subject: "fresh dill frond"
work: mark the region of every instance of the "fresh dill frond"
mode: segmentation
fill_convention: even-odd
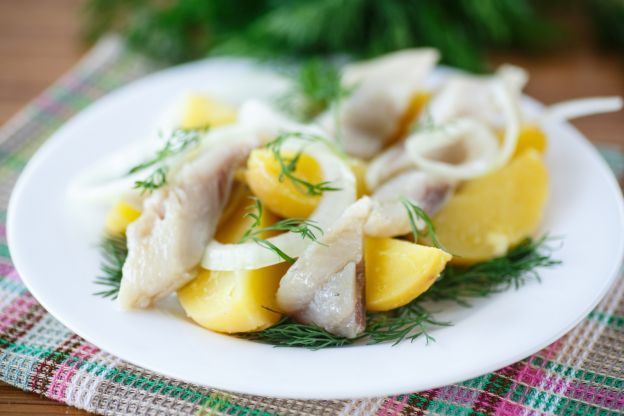
[[[412,342],[423,335],[428,343],[436,340],[428,333],[428,327],[433,326],[446,326],[450,323],[439,322],[434,319],[431,313],[415,302],[406,305],[385,313],[369,313],[367,317],[367,324],[364,336],[369,338],[369,344],[388,343],[396,345],[406,340]]]
[[[440,127],[436,123],[432,115],[431,110],[429,105],[426,105],[422,111],[422,116],[418,118],[418,120],[414,122],[410,128],[410,133],[414,133],[428,131],[432,131]]]
[[[239,334],[244,338],[278,346],[301,347],[317,350],[322,348],[346,346],[361,340],[369,344],[388,343],[395,345],[405,341],[413,342],[420,337],[424,337],[427,343],[435,340],[428,332],[431,327],[448,326],[452,323],[437,321],[428,307],[431,302],[452,301],[466,307],[470,306],[469,299],[487,297],[513,287],[518,288],[532,278],[539,279],[539,269],[556,266],[562,262],[551,258],[551,250],[545,243],[549,240],[545,237],[536,240],[528,239],[510,251],[504,256],[468,267],[448,266],[439,279],[428,291],[408,304],[388,312],[367,313],[367,329],[359,336],[352,339],[336,336],[316,326],[297,323],[288,318],[284,318],[275,326],[255,333]]]
[[[560,265],[561,261],[552,258],[552,248],[547,245],[549,237],[543,237],[535,240],[528,238],[511,250],[505,255],[467,267],[448,265],[442,273],[438,281],[417,300],[422,301],[426,300],[437,301],[453,301],[464,306],[470,306],[469,299],[486,297],[513,288],[517,289],[532,279],[540,280],[538,269]]]
[[[141,189],[142,194],[146,192],[150,193],[159,188],[167,184],[167,175],[168,169],[164,166],[160,166],[155,170],[148,176],[143,180],[139,180],[135,182],[134,187],[136,189]]]
[[[318,58],[312,58],[301,64],[298,71],[292,77],[292,86],[290,90],[278,99],[278,105],[287,113],[291,116],[303,122],[308,122],[330,107],[335,101],[339,100],[341,96],[347,92],[341,85],[341,78],[339,70],[332,64]]]
[[[444,249],[440,242],[438,241],[436,231],[432,221],[428,214],[421,208],[402,195],[399,200],[405,208],[407,212],[414,240],[417,241],[419,237],[428,236],[435,247],[442,249]],[[426,226],[426,231],[421,231],[418,222],[421,221]]]
[[[265,146],[272,152],[274,158],[278,163],[280,167],[279,181],[282,182],[287,179],[302,193],[311,196],[319,196],[328,191],[337,191],[341,189],[332,185],[331,181],[322,181],[317,183],[313,183],[299,177],[294,174],[298,163],[303,153],[304,149],[300,149],[293,157],[288,158],[283,156],[282,152],[282,148],[285,142],[291,138],[297,138],[309,141],[319,141],[326,144],[328,142],[319,136],[298,132],[283,132]]]
[[[167,177],[168,169],[164,163],[168,158],[181,153],[193,146],[195,146],[200,142],[202,135],[208,131],[209,127],[205,126],[191,129],[179,128],[174,129],[165,142],[164,146],[158,150],[153,158],[146,161],[131,168],[128,173],[130,175],[142,171],[151,167],[157,167],[146,179],[136,181],[134,188],[143,190],[141,192],[151,192],[163,186],[167,183]]]
[[[352,344],[357,339],[352,339],[340,336],[334,335],[317,326],[298,323],[285,316],[275,325],[262,331],[238,334],[239,337],[273,345],[277,347],[301,347],[313,350],[317,350],[332,347],[340,347]]]
[[[99,246],[102,257],[100,267],[101,271],[101,275],[96,278],[95,283],[104,287],[104,290],[94,293],[94,295],[100,296],[107,298],[116,299],[118,294],[122,278],[122,273],[123,265],[128,254],[127,244],[125,235],[116,236],[110,235],[106,235]]]
[[[143,170],[161,163],[172,156],[182,152],[191,146],[198,144],[203,134],[209,130],[209,126],[204,126],[202,127],[189,129],[185,128],[177,128],[173,129],[170,135],[165,142],[164,146],[158,150],[153,158],[146,161],[133,167],[129,170],[128,174],[132,174]],[[160,134],[162,138],[162,132]]]
[[[282,259],[292,264],[295,262],[295,259],[287,254],[273,243],[258,236],[266,232],[274,231],[291,232],[300,235],[302,239],[308,239],[319,244],[318,237],[323,235],[323,230],[315,221],[301,218],[290,218],[279,221],[266,227],[261,227],[261,221],[263,210],[263,206],[258,198],[252,198],[255,200],[254,205],[254,211],[248,213],[244,216],[254,219],[248,231],[247,229],[240,241],[241,243],[249,241],[252,241],[261,246],[275,252]]]

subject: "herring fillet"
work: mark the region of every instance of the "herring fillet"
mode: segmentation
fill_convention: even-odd
[[[244,161],[252,147],[251,143],[240,140],[233,140],[207,149],[173,175],[170,186],[156,190],[145,200],[141,216],[127,227],[128,256],[123,267],[123,274],[118,299],[120,305],[123,309],[144,308],[182,286],[195,276],[195,268],[199,263],[206,245],[212,238],[221,212],[229,194],[234,168]]]
[[[371,197],[372,203],[371,211],[364,228],[365,235],[375,237],[393,237],[410,233],[411,229],[409,218],[406,210],[399,198],[403,196],[421,208],[429,215],[435,214],[444,204],[453,192],[455,185],[454,181],[434,177],[424,172],[413,170],[399,175],[391,179],[378,188]]]
[[[425,85],[425,79],[432,70],[439,58],[437,51],[429,48],[409,49],[392,53],[370,61],[347,66],[344,71],[342,83],[348,88],[353,88],[352,92],[340,106],[338,120],[330,113],[321,118],[320,124],[333,135],[341,134],[343,144],[347,153],[364,159],[370,159],[381,150],[394,133],[401,118],[408,107],[413,94],[423,89]]]
[[[336,335],[352,338],[360,334],[365,328],[363,257],[363,226],[370,211],[370,200],[366,196],[350,206],[318,243],[310,245],[303,254],[288,271],[282,279],[277,294],[277,300],[281,309],[290,316],[303,323],[316,325]]]

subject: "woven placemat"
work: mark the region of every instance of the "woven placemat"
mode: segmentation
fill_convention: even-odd
[[[624,279],[620,279],[601,303],[585,320],[565,336],[545,349],[511,366],[459,384],[418,393],[350,401],[313,401],[285,400],[236,394],[200,387],[164,377],[126,363],[78,337],[45,311],[29,293],[12,266],[5,238],[5,211],[12,186],[29,157],[67,119],[105,93],[158,68],[153,62],[125,48],[118,38],[109,38],[102,41],[71,71],[15,117],[0,130],[0,379],[19,388],[99,414],[116,415],[390,415],[400,414],[487,415],[553,414],[568,415],[615,415],[624,413]],[[621,154],[610,149],[607,154],[623,174]]]

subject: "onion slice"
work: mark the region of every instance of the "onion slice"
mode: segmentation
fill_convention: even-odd
[[[327,230],[344,211],[349,206],[355,201],[356,197],[355,177],[347,165],[324,144],[320,142],[311,143],[300,139],[290,139],[284,145],[284,150],[297,151],[304,147],[305,153],[314,158],[319,164],[323,173],[323,180],[330,182],[341,190],[336,191],[325,191],[322,196],[316,209],[308,219],[317,223],[322,229]],[[206,248],[201,264],[205,269],[227,271],[256,269],[280,263],[285,261],[274,252],[253,242],[249,242],[237,244],[223,244],[213,240]],[[311,240],[302,239],[300,235],[289,232],[266,239],[291,257],[299,257],[311,242]]]
[[[405,144],[408,156],[417,167],[428,173],[446,178],[458,180],[471,179],[488,173],[503,166],[511,157],[516,147],[520,128],[521,115],[517,97],[515,97],[508,82],[500,78],[494,78],[489,85],[494,98],[501,109],[505,120],[505,130],[503,142],[500,147],[491,128],[476,119],[466,117],[459,118],[432,129],[414,133],[407,140]],[[468,156],[464,162],[456,164],[432,159],[430,155],[436,151],[453,145],[457,145],[460,140],[464,142]]]
[[[610,97],[597,97],[569,100],[552,105],[546,108],[540,117],[541,121],[565,120],[597,114],[620,111],[623,107],[623,101],[621,97],[615,96]]]
[[[490,170],[495,162],[499,152],[499,145],[497,139],[489,128],[477,120],[469,118],[461,118],[445,124],[433,130],[416,133],[412,135],[406,144],[406,150],[413,163],[425,172],[438,176],[451,179],[468,179],[482,175]],[[439,150],[459,145],[462,140],[468,157],[461,163],[455,164],[432,159],[429,155]]]

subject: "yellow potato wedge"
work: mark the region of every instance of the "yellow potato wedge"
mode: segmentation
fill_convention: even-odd
[[[539,152],[533,149],[529,149],[512,160],[509,164],[494,172],[479,178],[467,182],[459,188],[449,201],[433,218],[439,241],[454,256],[453,263],[462,264],[471,264],[503,255],[511,248],[536,231],[542,218],[547,198],[549,184],[547,169]]]
[[[281,168],[271,151],[267,149],[254,149],[247,160],[246,180],[251,190],[261,201],[263,205],[271,211],[285,218],[307,218],[317,207],[320,197],[307,195],[304,190],[294,185],[287,177],[280,181]],[[321,182],[323,178],[321,168],[314,158],[306,154],[302,154],[293,173],[297,177],[311,183]],[[287,161],[295,155],[284,153],[283,158]]]
[[[236,110],[232,107],[224,103],[212,99],[204,95],[193,94],[186,97],[181,125],[181,127],[186,129],[201,128],[208,126],[216,127],[236,122]]]
[[[128,225],[134,221],[140,216],[141,212],[125,202],[121,201],[111,208],[106,217],[105,226],[107,233],[114,235],[120,235],[125,233]]]
[[[188,317],[207,329],[224,333],[234,333],[258,331],[270,327],[279,321],[281,317],[275,296],[281,278],[287,270],[289,264],[285,263],[254,270],[224,271],[211,271],[202,269],[197,277],[177,292],[179,300]]]
[[[408,241],[390,238],[379,238],[367,237],[365,241],[365,252],[366,306],[368,311],[388,311],[407,304],[426,291],[435,281],[451,257],[448,253],[436,248],[412,243]]]

